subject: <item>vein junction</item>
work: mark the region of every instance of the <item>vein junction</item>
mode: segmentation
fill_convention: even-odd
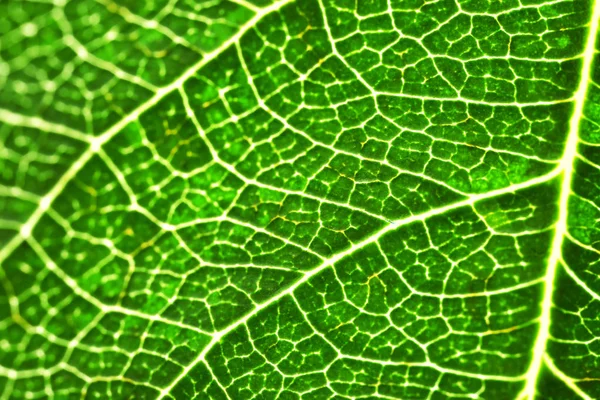
[[[598,209],[593,189],[574,194],[580,162],[593,169],[600,165],[594,152],[578,153],[578,143],[593,149],[598,139],[583,130],[592,74],[600,6],[589,11],[567,0],[528,5],[444,1],[400,6],[396,1],[345,2],[331,0],[202,2],[194,8],[171,0],[162,8],[137,10],[111,1],[56,1],[28,23],[18,24],[2,40],[4,47],[31,46],[0,65],[12,102],[0,101],[0,157],[11,169],[0,196],[18,205],[0,226],[11,233],[0,250],[1,299],[7,311],[0,317],[0,398],[63,397],[72,392],[82,396],[151,398],[535,398],[547,371],[581,398],[592,398],[549,350],[549,343],[579,345],[583,340],[553,333],[551,323],[555,313],[578,317],[587,325],[584,306],[552,308],[562,270],[584,295],[598,301],[594,285],[582,277],[577,265],[568,267],[562,247],[571,242],[583,251],[598,254],[593,228],[569,229],[572,215],[581,215],[581,210]],[[29,41],[38,31],[53,32],[58,50]],[[63,68],[52,75],[35,70],[38,55]],[[27,116],[33,93],[46,93],[39,99],[40,113]],[[570,201],[581,201],[580,214],[570,214]],[[71,54],[73,59],[62,63],[54,54]],[[81,26],[99,26],[83,36]]]

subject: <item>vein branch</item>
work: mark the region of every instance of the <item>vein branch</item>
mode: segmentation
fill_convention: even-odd
[[[537,383],[545,359],[546,347],[550,334],[553,289],[556,274],[562,258],[562,247],[564,239],[568,231],[568,204],[571,193],[572,179],[574,172],[574,162],[577,156],[577,149],[579,141],[579,133],[581,122],[584,117],[584,108],[586,96],[590,82],[600,19],[600,1],[594,1],[593,10],[583,57],[580,81],[575,97],[574,110],[570,120],[568,136],[563,155],[559,165],[562,176],[559,203],[559,213],[555,228],[555,232],[550,255],[544,280],[544,289],[539,329],[533,351],[533,357],[527,375],[526,386],[518,397],[520,399],[535,400]]]
[[[49,206],[62,192],[67,185],[102,147],[130,123],[135,121],[145,112],[173,91],[182,87],[185,82],[207,64],[216,58],[237,41],[249,30],[253,28],[263,17],[291,2],[293,0],[280,0],[256,13],[247,23],[240,28],[238,32],[220,46],[188,69],[176,80],[170,84],[157,90],[154,96],[139,106],[125,117],[99,136],[88,141],[90,145],[57,182],[44,197],[27,221],[21,226],[19,234],[15,235],[0,251],[0,266],[21,243],[30,236],[32,231]],[[54,130],[73,136],[74,132],[53,124]],[[0,118],[7,116],[9,114],[1,114]],[[29,122],[34,123],[39,121],[31,120]],[[10,117],[18,117],[11,113]]]

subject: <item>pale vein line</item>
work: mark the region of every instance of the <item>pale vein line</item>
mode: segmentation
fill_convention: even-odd
[[[119,79],[127,81],[153,92],[159,89],[151,83],[135,75],[133,75],[114,64],[94,55],[88,51],[87,47],[78,40],[73,34],[72,27],[68,19],[63,10],[59,8],[55,8],[52,12],[52,17],[64,34],[63,43],[74,51],[80,59],[92,65],[97,68],[107,71]]]
[[[230,1],[239,5],[246,8],[251,10],[257,12],[260,10],[257,6],[251,3],[246,0],[230,0]]]
[[[403,174],[414,176],[444,187],[453,192],[462,195],[468,194],[441,181],[437,181],[424,173],[420,173],[402,169],[397,166],[392,164],[385,158],[382,160],[368,158],[361,155],[352,153],[315,139],[305,132],[293,126],[284,118],[269,108],[264,100],[260,95],[257,89],[252,76],[247,66],[241,47],[238,42],[236,47],[242,67],[248,77],[248,82],[261,108],[267,112],[270,116],[283,124],[286,128],[291,130],[304,137],[316,146],[321,146],[330,150],[336,155],[343,154],[359,160],[362,162],[370,162],[385,166],[396,171],[399,176]]]
[[[566,375],[555,365],[553,361],[548,355],[544,355],[543,360],[546,365],[551,372],[559,379],[564,383],[574,392],[584,400],[594,400],[580,389],[571,378]]]
[[[131,24],[136,25],[144,29],[154,30],[169,38],[174,44],[181,44],[191,50],[201,54],[200,50],[186,39],[173,32],[170,28],[161,24],[154,19],[148,20],[130,10],[129,8],[122,6],[111,0],[95,0],[108,9],[116,9],[120,16],[126,21]]]
[[[244,182],[248,186],[256,186],[281,193],[288,195],[293,195],[308,198],[323,203],[331,204],[339,207],[343,207],[351,210],[365,214],[379,221],[384,221],[383,216],[369,212],[370,211],[356,207],[350,204],[350,199],[346,203],[322,198],[305,192],[297,191],[269,185],[252,178],[247,177],[235,169],[234,166],[222,160],[212,143],[206,136],[189,102],[189,99],[184,90],[179,90],[188,116],[194,124],[201,137],[205,142],[209,149],[214,161],[221,166]],[[385,219],[386,222],[392,222],[386,219]]]
[[[595,53],[595,46],[597,38],[600,15],[600,1],[594,1],[593,10],[584,53],[582,70],[579,85],[575,97],[575,105],[572,117],[570,121],[570,127],[564,152],[560,165],[562,172],[562,178],[559,205],[559,214],[545,278],[545,284],[539,330],[533,350],[533,357],[527,375],[527,384],[517,398],[534,400],[536,393],[536,386],[543,362],[543,357],[546,351],[546,344],[549,338],[553,290],[556,273],[562,255],[561,250],[563,241],[568,228],[567,224],[568,204],[571,191],[572,178],[574,173],[574,163],[577,153],[579,129],[583,116],[584,107]]]
[[[324,24],[333,53],[355,76],[373,95],[376,102],[378,96],[384,96],[406,98],[420,100],[424,103],[428,101],[451,102],[460,102],[468,104],[478,104],[493,107],[497,106],[501,107],[505,106],[524,107],[550,105],[571,102],[572,98],[563,99],[548,101],[543,101],[528,103],[521,103],[516,101],[512,102],[488,102],[480,100],[464,98],[459,95],[455,97],[447,97],[447,98],[391,92],[377,91],[367,82],[357,70],[349,65],[345,57],[340,53],[336,47],[336,41],[332,35],[324,5],[322,0],[318,0],[323,18]],[[451,20],[449,19],[435,29],[437,30]],[[377,106],[378,111],[385,117],[379,110],[379,107]]]
[[[589,245],[583,243],[579,240],[574,237],[568,232],[566,232],[565,235],[567,238],[578,246],[592,252],[598,253],[600,256],[600,250],[596,249]]]
[[[592,290],[564,261],[560,264],[565,271],[573,280],[579,286],[588,294],[595,300],[600,301],[600,295],[599,295]]]
[[[593,167],[593,168],[600,169],[600,165],[596,163],[588,158],[581,154],[577,154],[577,158],[579,159],[586,164]]]
[[[512,293],[516,291],[537,285],[543,282],[543,278],[540,278],[529,281],[523,282],[513,286],[479,292],[475,292],[454,294],[439,294],[424,292],[414,289],[402,274],[398,274],[398,275],[405,285],[410,289],[413,294],[443,299],[449,299],[456,298],[463,299],[475,297],[490,297],[508,293]]]
[[[38,203],[42,197],[37,194],[27,191],[15,186],[7,186],[0,184],[0,196],[9,196],[13,197],[33,203]]]
[[[287,245],[299,248],[313,255],[322,260],[323,258],[322,256],[310,248],[298,243],[296,243],[286,238],[268,230],[254,225],[250,223],[237,218],[229,217],[225,217],[224,220],[237,225],[245,227],[254,231],[257,233],[261,233],[270,237],[281,241]]]
[[[292,294],[297,288],[327,268],[349,255],[362,248],[379,240],[383,235],[400,227],[415,222],[425,220],[436,215],[442,214],[454,209],[467,206],[472,206],[479,201],[511,193],[546,182],[560,174],[558,169],[549,174],[515,185],[483,194],[473,196],[468,199],[397,221],[386,226],[364,240],[334,255],[315,268],[307,272],[293,284],[266,301],[257,305],[253,310],[224,329],[214,334],[212,340],[202,352],[172,382],[169,386],[162,390],[158,400],[168,396],[170,392],[198,363],[206,361],[205,356],[215,344],[219,342],[221,338],[247,322],[261,311],[288,295]]]
[[[16,236],[4,249],[0,250],[0,262],[4,261],[23,240],[28,237],[32,229],[39,220],[49,205],[60,193],[68,183],[98,150],[124,127],[129,123],[137,119],[141,114],[154,105],[169,93],[178,88],[201,67],[214,58],[236,41],[261,18],[266,14],[287,4],[290,0],[284,0],[265,9],[251,20],[234,36],[212,53],[189,69],[178,79],[170,85],[158,90],[157,94],[141,105],[125,118],[108,130],[96,140],[73,165],[42,200],[39,207],[21,229],[21,234]],[[201,353],[202,359],[212,346],[223,336],[245,322],[261,310],[288,294],[311,277],[356,250],[379,239],[382,235],[391,230],[408,223],[425,219],[458,207],[473,205],[476,201],[509,193],[546,181],[558,175],[557,170],[549,174],[526,182],[508,187],[500,190],[469,198],[468,200],[430,211],[424,214],[413,216],[389,225],[362,242],[334,256],[323,264],[308,273],[291,287],[258,306],[255,310],[214,336],[210,344]],[[566,174],[572,167],[572,163],[564,165],[573,142],[577,143],[577,128],[573,133],[573,121],[579,109],[579,115],[577,122],[581,116],[583,104],[579,95],[581,88],[581,83],[576,100],[576,112],[573,117],[567,146],[560,169],[564,172],[563,183],[563,190],[566,182],[570,183],[570,174]],[[583,72],[589,72],[588,57],[588,49],[586,45],[586,54]],[[559,221],[566,218],[561,214],[566,214],[566,208],[562,206]],[[593,32],[597,32],[597,18],[592,22]],[[568,191],[562,190],[561,195],[561,207],[563,198],[568,196]],[[594,8],[594,16],[597,17],[598,7]],[[167,393],[165,388],[161,393],[161,398]],[[593,43],[595,35],[590,35]],[[181,374],[176,381],[186,375]],[[581,97],[585,98],[585,91]],[[170,387],[175,386],[175,381]]]
[[[204,335],[210,336],[211,332],[205,331],[199,328],[182,323],[177,321],[164,318],[158,315],[152,315],[116,305],[107,305],[94,298],[91,294],[80,287],[78,283],[64,272],[46,253],[40,244],[35,239],[30,239],[29,244],[38,256],[45,264],[45,266],[64,282],[76,295],[88,302],[105,314],[112,313],[119,313],[132,316],[149,321],[161,322],[170,325],[176,326],[182,329],[191,330]]]
[[[491,102],[480,100],[464,98],[459,96],[455,97],[439,97],[416,95],[403,93],[387,92],[372,90],[377,96],[384,96],[404,98],[408,98],[417,100],[421,100],[424,102],[430,101],[447,102],[457,102],[482,105],[493,107],[515,107],[522,108],[526,107],[545,106],[553,105],[572,102],[575,98],[569,98],[553,100],[525,103],[521,103],[516,101],[512,102]]]
[[[66,186],[98,151],[101,147],[130,123],[137,120],[140,115],[152,107],[169,94],[180,87],[201,68],[217,57],[242,37],[247,31],[251,29],[266,15],[281,8],[293,0],[281,0],[264,9],[243,25],[237,33],[221,45],[183,73],[177,80],[157,91],[154,96],[138,107],[98,137],[92,140],[91,145],[71,166],[46,195],[38,207],[22,227],[20,234],[14,236],[0,251],[0,266],[9,255],[26,239],[52,202],[58,197]]]
[[[431,368],[443,374],[444,373],[462,376],[466,376],[471,378],[485,380],[493,380],[511,382],[520,381],[524,378],[520,376],[509,377],[505,376],[481,374],[458,370],[444,367],[430,361],[420,362],[409,362],[373,359],[361,356],[352,356],[343,354],[338,347],[321,332],[317,330],[313,323],[309,319],[300,306],[298,300],[293,293],[291,297],[299,311],[303,316],[307,324],[311,327],[313,331],[338,353],[338,358],[329,365],[331,365],[338,359],[347,359],[370,364],[376,364],[386,366],[401,366]]]
[[[36,116],[27,116],[4,109],[0,109],[0,120],[11,125],[37,129],[43,131],[49,132],[64,136],[84,142],[89,143],[91,139],[90,136],[82,132],[61,124],[50,122]]]

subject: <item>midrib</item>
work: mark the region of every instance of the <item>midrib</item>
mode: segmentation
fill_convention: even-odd
[[[568,204],[572,182],[573,166],[577,153],[577,149],[580,127],[593,63],[600,16],[600,0],[594,0],[592,7],[592,16],[590,22],[586,45],[582,56],[582,67],[579,85],[574,98],[574,107],[564,152],[560,164],[562,175],[560,194],[558,205],[559,209],[551,251],[544,280],[544,289],[539,330],[533,350],[533,357],[527,375],[526,386],[517,398],[531,400],[535,399],[538,378],[542,367],[547,342],[550,334],[552,299],[555,278],[559,263],[562,257],[561,250],[563,239],[567,230]]]

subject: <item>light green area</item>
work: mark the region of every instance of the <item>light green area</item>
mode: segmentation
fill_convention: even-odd
[[[586,400],[600,398],[600,45],[597,41],[600,5],[587,0],[166,0],[19,0],[0,3],[0,399],[376,400],[383,399]]]

